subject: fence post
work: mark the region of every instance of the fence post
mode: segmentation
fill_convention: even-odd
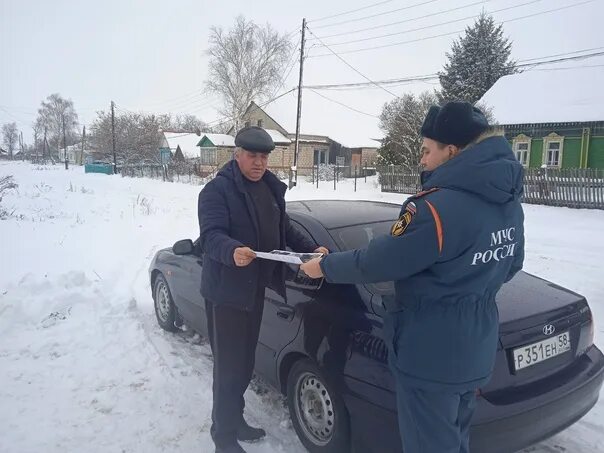
[[[333,177],[334,185],[334,190],[336,190],[336,167],[334,167],[334,179]]]
[[[364,166],[364,177],[365,181],[364,181],[366,184],[367,180],[367,161],[365,161]]]
[[[319,164],[317,164],[317,168],[316,173],[317,177],[316,178],[316,184],[317,190],[319,187],[319,181],[320,177],[319,168]]]
[[[313,163],[312,170],[312,183],[314,186],[315,180],[315,168]]]
[[[354,177],[354,192],[356,192],[357,188],[357,172],[358,166],[355,166]]]

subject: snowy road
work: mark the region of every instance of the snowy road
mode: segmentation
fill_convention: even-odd
[[[180,239],[195,236],[197,229],[196,202],[199,187],[101,175],[84,175],[81,168],[38,167],[17,163],[0,163],[0,175],[13,174],[20,188],[4,197],[1,205],[13,215],[0,223],[0,398],[0,453],[56,452],[213,452],[209,434],[211,403],[211,359],[208,345],[193,333],[168,334],[159,329],[154,318],[147,273],[148,264],[155,251]],[[596,343],[604,344],[604,283],[600,263],[604,252],[604,212],[526,206],[527,270],[588,296],[597,322]],[[250,453],[305,452],[293,430],[281,396],[256,382],[247,394],[247,417],[268,429],[269,436],[264,442],[246,447]],[[604,399],[584,419],[559,435],[526,451],[587,453],[604,451]],[[353,193],[351,184],[341,184],[335,192],[330,182],[317,189],[306,183],[288,194],[288,199],[313,198],[375,199],[399,202],[401,195],[379,193],[374,180],[359,183],[359,192]]]

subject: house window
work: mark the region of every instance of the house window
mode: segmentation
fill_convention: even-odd
[[[249,127],[250,125],[250,121],[246,121],[245,123],[245,127]]]
[[[262,119],[258,119],[257,124],[258,127],[263,127],[263,121]]]
[[[548,167],[559,167],[561,159],[561,141],[549,141],[547,145],[546,163]]]
[[[553,167],[560,168],[562,165],[564,142],[564,137],[559,135],[555,133],[553,133],[544,138],[543,157],[543,163],[548,167]]]
[[[529,164],[530,158],[531,138],[521,134],[514,138],[513,143],[513,150],[516,157],[519,162],[524,166],[528,166]]]
[[[327,151],[325,150],[315,149],[314,152],[313,164],[316,165],[321,165],[326,164],[328,163],[327,158]]]
[[[216,148],[210,147],[206,148],[202,147],[201,150],[201,165],[216,165],[217,161]]]
[[[516,157],[520,163],[524,166],[528,165],[529,146],[529,142],[520,142],[515,144],[515,153]]]

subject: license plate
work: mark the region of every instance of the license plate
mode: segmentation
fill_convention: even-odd
[[[548,359],[559,355],[571,349],[571,345],[569,332],[564,332],[545,340],[518,348],[513,351],[514,357],[514,365],[516,371],[523,369],[544,361]]]

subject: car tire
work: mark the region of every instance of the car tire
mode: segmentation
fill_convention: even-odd
[[[176,331],[175,320],[177,315],[176,310],[167,281],[163,275],[159,273],[154,282],[154,286],[153,295],[155,312],[158,323],[160,327],[167,331],[172,332]]]
[[[312,360],[304,359],[295,363],[290,370],[287,383],[287,398],[290,415],[295,429],[301,441],[310,453],[350,453],[350,425],[348,412],[341,396],[330,383],[318,366]]]

